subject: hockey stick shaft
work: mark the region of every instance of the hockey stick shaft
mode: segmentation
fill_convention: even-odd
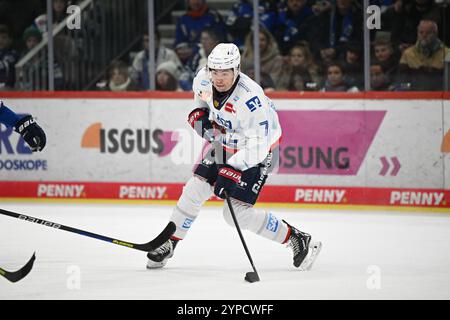
[[[156,238],[149,242],[144,244],[138,244],[120,240],[116,239],[106,236],[83,230],[41,219],[22,214],[17,213],[10,211],[0,209],[0,214],[20,219],[26,221],[42,225],[56,229],[62,230],[74,233],[96,239],[122,246],[138,250],[147,252],[153,250],[161,245],[170,238],[170,237],[175,231],[175,225],[173,222],[169,222],[169,223],[166,227]]]
[[[255,273],[257,274],[257,271],[255,267],[251,256],[240,228],[236,217],[234,211],[231,201],[226,191],[224,191],[225,196],[226,200],[228,206],[233,219],[235,225],[238,232],[239,236],[244,248],[248,258]]]
[[[255,281],[259,281],[259,276],[255,267],[251,256],[240,228],[228,193],[224,191],[225,198],[231,214],[233,220],[244,248],[248,258],[250,262],[256,276]],[[208,134],[207,137],[212,144],[215,152],[215,159],[216,165],[223,163],[224,159],[223,149],[221,143],[212,136]]]

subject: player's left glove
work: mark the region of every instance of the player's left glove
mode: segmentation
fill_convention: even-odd
[[[31,115],[29,115],[22,118],[16,123],[15,127],[15,131],[18,132],[27,143],[33,152],[40,151],[45,147],[46,143],[46,136],[43,130],[34,120]]]
[[[228,165],[224,165],[219,168],[218,172],[218,176],[215,185],[214,190],[214,194],[220,198],[225,199],[225,190],[229,197],[231,196],[236,189],[241,181],[242,172]]]

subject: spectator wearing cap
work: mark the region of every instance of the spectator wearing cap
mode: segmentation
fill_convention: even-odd
[[[24,57],[39,44],[42,40],[42,34],[39,29],[32,25],[25,30],[22,37],[23,41],[25,45],[25,51],[22,52],[22,58]],[[32,78],[37,78],[42,79],[47,77],[48,65],[47,56],[41,57],[34,55],[30,62],[29,69],[29,73],[33,73],[38,76]],[[54,88],[57,90],[62,90],[65,88],[64,83],[63,71],[58,61],[54,61],[53,67],[54,71]],[[34,89],[32,83],[21,83],[23,89],[30,90]]]
[[[167,91],[182,91],[179,85],[178,80],[180,74],[179,67],[172,61],[167,61],[158,65],[156,72],[156,90]]]
[[[25,54],[32,50],[35,47],[42,41],[42,35],[40,31],[36,27],[32,26],[31,26],[24,30],[23,37],[22,36],[26,49]]]
[[[15,70],[14,66],[18,60],[18,54],[15,50],[11,48],[11,43],[12,41],[8,27],[4,25],[0,25],[0,90],[10,90],[14,87],[15,83]]]
[[[186,13],[179,18],[176,24],[176,32],[175,47],[181,43],[187,43],[193,45],[199,43],[200,39],[200,34],[203,29],[207,27],[211,27],[217,29],[221,34],[226,34],[226,27],[219,13],[209,8],[206,0],[187,0],[187,4],[188,8]]]
[[[438,25],[433,21],[427,20],[423,20],[419,23],[417,35],[417,41],[415,45],[405,50],[401,57],[399,67],[399,78],[402,83],[411,83],[411,90],[428,90],[430,91],[443,90],[443,81],[444,59],[450,52],[450,49],[446,47],[438,37]]]

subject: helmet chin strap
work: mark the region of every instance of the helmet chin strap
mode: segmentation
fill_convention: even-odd
[[[234,77],[233,84],[234,84],[236,80],[239,75],[240,71],[240,66],[237,66],[239,67],[233,68]]]

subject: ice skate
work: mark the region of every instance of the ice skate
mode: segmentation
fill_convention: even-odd
[[[290,236],[288,240],[288,245],[293,251],[293,265],[303,271],[310,270],[315,260],[320,252],[322,245],[320,241],[311,241],[311,235],[300,231],[283,220],[288,226],[291,232]]]
[[[160,268],[164,267],[168,260],[169,259],[173,256],[174,250],[178,242],[178,240],[174,240],[170,239],[169,240],[164,243],[164,244],[152,251],[148,252],[147,256],[149,260],[148,259],[147,268],[149,269],[153,269]]]

